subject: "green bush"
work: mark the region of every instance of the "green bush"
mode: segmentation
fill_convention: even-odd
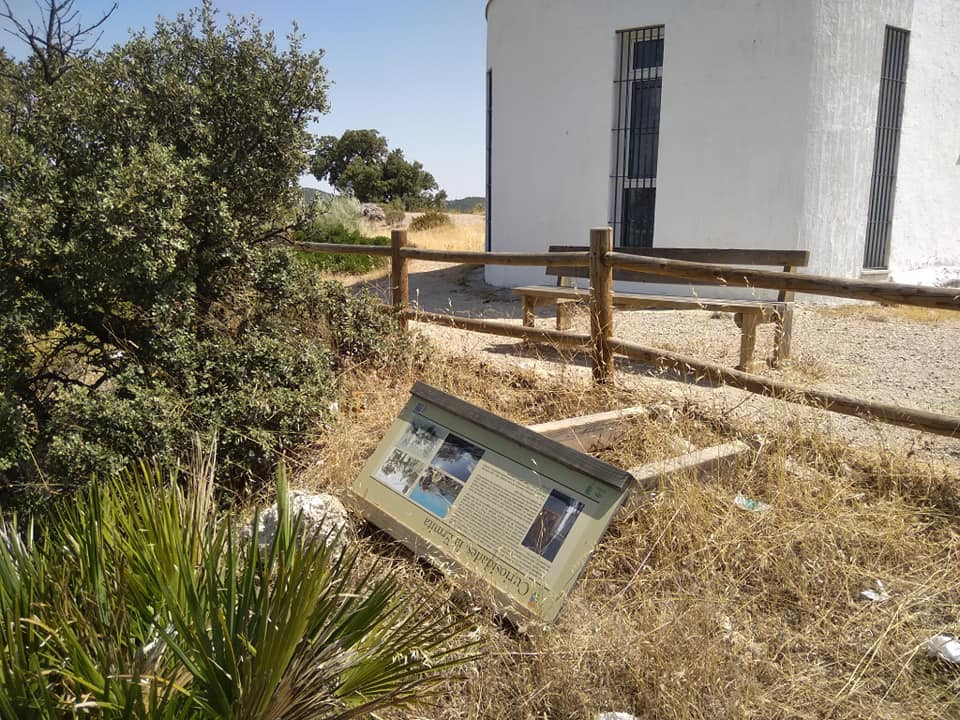
[[[354,294],[335,281],[318,283],[312,271],[302,267],[290,251],[277,249],[261,252],[253,282],[212,308],[210,321],[200,337],[186,329],[170,331],[156,367],[132,363],[126,371],[93,392],[81,386],[61,389],[48,418],[30,437],[30,449],[45,477],[45,483],[7,481],[5,504],[35,505],[53,488],[67,489],[85,482],[92,474],[111,475],[141,456],[173,464],[187,453],[195,433],[207,439],[219,433],[221,462],[220,482],[226,491],[242,496],[258,490],[286,454],[315,440],[328,419],[328,407],[336,392],[334,371],[362,362],[379,363],[411,357],[412,341],[399,333],[393,319],[379,310],[377,299],[368,294]],[[14,414],[22,427],[32,427],[22,408],[7,409],[0,403],[0,413]]]
[[[400,225],[405,218],[406,210],[403,201],[396,198],[387,203],[380,205],[384,211],[386,223],[392,226]]]
[[[318,232],[329,232],[344,229],[355,232],[359,230],[362,214],[362,205],[356,197],[342,196],[334,196],[317,203],[313,225],[313,229]]]
[[[232,516],[219,516],[213,498],[214,459],[204,456],[187,478],[168,477],[148,464],[90,487],[27,523],[0,521],[0,717],[45,720],[86,716],[106,720],[239,720],[243,718],[299,718],[303,720],[367,717],[380,708],[412,709],[446,677],[448,669],[465,661],[467,621],[436,602],[408,596],[393,577],[359,562],[357,549],[338,550],[331,536],[305,536],[290,509],[284,474],[277,475],[278,527],[270,542],[258,535],[256,520],[247,538],[235,531]]]
[[[315,253],[297,249],[297,257],[304,266],[323,272],[337,274],[363,274],[384,266],[390,261],[387,257],[379,256]],[[295,240],[302,242],[316,242],[384,246],[390,245],[390,239],[382,236],[372,237],[365,236],[356,231],[340,226],[324,229],[315,229],[295,233]]]
[[[410,223],[409,230],[413,232],[422,231],[451,225],[452,222],[448,214],[440,211],[429,211],[417,217]]]
[[[306,51],[297,33],[280,43],[253,18],[220,18],[210,2],[134,35],[110,50],[60,58],[62,72],[44,76],[42,55],[14,63],[0,50],[0,495],[7,508],[11,493],[47,492],[87,482],[90,471],[108,472],[142,455],[170,459],[186,453],[192,433],[224,432],[224,476],[232,489],[254,488],[285,449],[317,432],[334,391],[332,369],[338,361],[315,328],[338,323],[339,311],[323,318],[309,295],[316,284],[288,254],[268,249],[302,211],[298,180],[307,168],[311,119],[328,109],[326,75],[319,52]],[[327,214],[354,215],[356,201],[336,200]],[[41,21],[71,25],[61,2]],[[70,52],[55,31],[42,53]]]

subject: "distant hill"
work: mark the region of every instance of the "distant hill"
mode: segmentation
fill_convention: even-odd
[[[448,200],[446,204],[448,210],[460,212],[471,212],[478,204],[485,208],[486,202],[484,197],[471,196],[460,199],[452,200]]]
[[[308,204],[312,202],[316,197],[324,200],[332,197],[332,194],[315,188],[301,187],[304,202]]]

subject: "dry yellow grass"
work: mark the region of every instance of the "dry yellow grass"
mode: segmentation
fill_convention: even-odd
[[[875,304],[850,303],[836,306],[824,306],[819,309],[820,314],[829,317],[861,317],[866,320],[878,322],[887,322],[895,320],[926,323],[955,322],[960,322],[960,312],[913,306],[899,305],[886,306]]]
[[[454,215],[450,215],[451,221],[450,225],[429,230],[409,233],[408,240],[412,245],[421,248],[440,250],[463,251],[473,251],[482,252],[485,247],[485,228],[483,216],[473,215]]]
[[[955,717],[960,713],[960,674],[957,667],[927,660],[921,644],[934,633],[960,631],[960,492],[956,479],[879,448],[852,449],[832,439],[797,432],[796,428],[766,428],[761,418],[752,432],[762,432],[762,452],[709,482],[680,477],[670,490],[635,503],[614,522],[556,625],[519,634],[499,625],[487,610],[476,610],[484,656],[416,718],[586,719],[605,709],[630,712],[643,719],[715,718],[900,718]],[[341,424],[331,429],[300,476],[304,483],[337,492],[350,483],[406,398],[410,383],[419,378],[523,424],[661,400],[614,387],[600,388],[574,380],[500,371],[470,358],[441,356],[434,350],[426,367],[371,371],[345,377]],[[700,444],[731,438],[733,430],[696,408],[680,408],[624,425],[622,443],[601,455],[624,467],[675,453],[678,434]],[[368,551],[385,559],[413,593],[438,593],[469,610],[474,602],[379,535],[365,539]],[[731,503],[737,491],[773,504],[766,513],[745,513]],[[859,597],[880,579],[893,597],[876,604]]]
[[[485,247],[485,219],[482,215],[450,213],[451,225],[418,232],[409,232],[407,240],[410,244],[420,248],[440,250],[483,251]],[[373,225],[364,221],[360,231],[367,236],[389,236],[391,229],[379,224]],[[416,214],[408,214],[403,226],[405,227]]]

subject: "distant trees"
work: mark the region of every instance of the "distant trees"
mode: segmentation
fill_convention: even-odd
[[[319,180],[326,180],[341,193],[352,195],[364,202],[382,202],[401,201],[410,210],[444,206],[447,194],[440,189],[435,179],[419,162],[406,160],[399,147],[389,151],[387,139],[374,129],[346,130],[341,137],[323,136],[319,140],[312,164],[312,172]]]

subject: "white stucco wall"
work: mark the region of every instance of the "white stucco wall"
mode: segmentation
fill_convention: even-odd
[[[590,227],[609,223],[611,138],[617,30],[664,24],[665,42],[655,237],[655,246],[748,247],[811,250],[811,272],[857,277],[862,267],[885,25],[912,30],[898,188],[892,242],[891,269],[927,262],[960,262],[954,231],[960,221],[960,0],[558,0],[493,0],[488,6],[488,65],[493,71],[493,136],[491,224],[492,250],[543,250],[551,244],[585,244]],[[487,281],[501,286],[544,281],[543,269],[488,267]]]
[[[607,0],[601,3],[572,0],[494,0],[488,7],[488,66],[493,70],[493,138],[491,222],[492,250],[544,250],[551,244],[586,244],[590,227],[609,223],[611,138],[617,30],[665,24],[665,42],[655,238],[656,246],[796,248],[802,203],[804,146],[812,13],[809,3],[760,0]],[[543,269],[487,267],[487,280],[499,286],[543,281]]]
[[[960,265],[960,0],[915,0],[894,218],[892,232],[890,266],[891,272],[901,272],[929,266]]]
[[[811,272],[842,277],[859,277],[862,272],[873,166],[881,72],[886,25],[910,30],[913,0],[823,0],[815,4],[814,62],[809,79],[811,99],[807,121],[804,202],[801,218],[800,246],[811,251]]]

